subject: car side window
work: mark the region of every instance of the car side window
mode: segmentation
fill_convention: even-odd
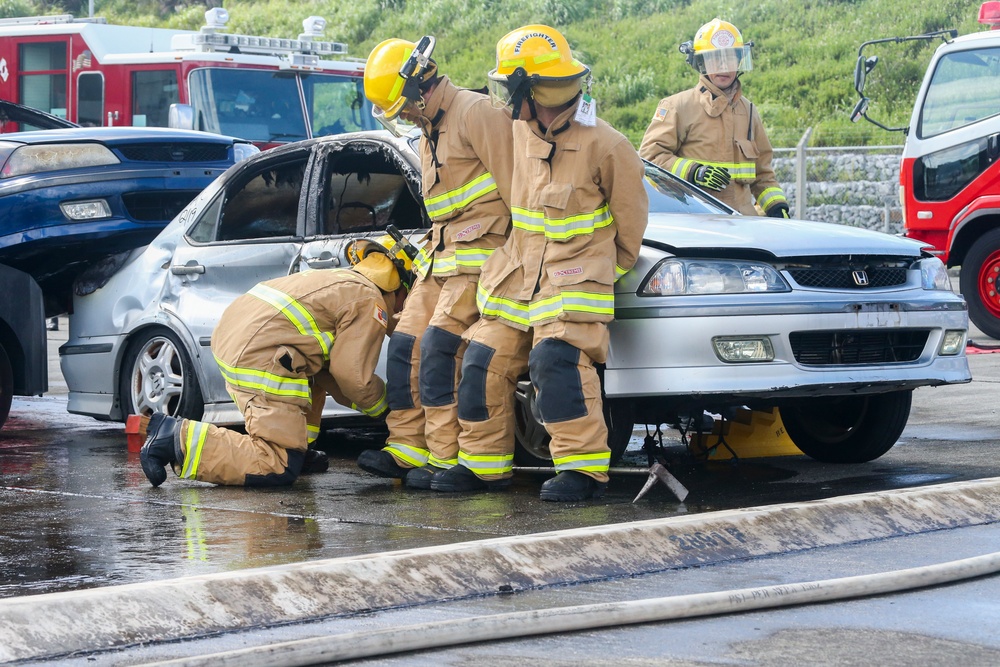
[[[216,240],[220,241],[261,239],[296,235],[300,200],[307,156],[297,156],[292,160],[272,161],[246,174],[227,189],[217,228]]]

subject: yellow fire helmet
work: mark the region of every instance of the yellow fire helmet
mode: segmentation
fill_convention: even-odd
[[[739,30],[731,23],[716,18],[701,27],[697,32],[693,41],[680,44],[680,51],[685,54],[688,63],[703,75],[736,72],[744,72],[752,70],[751,42],[745,42]]]
[[[384,126],[398,136],[402,136],[412,129],[412,125],[399,123],[398,117],[408,103],[422,105],[420,86],[437,76],[437,65],[431,58],[435,43],[434,37],[425,36],[416,44],[402,39],[394,38],[383,41],[374,48],[367,59],[364,75],[365,96],[373,103],[373,116]]]
[[[528,98],[532,86],[546,87],[546,106],[557,106],[571,100],[579,91],[579,86],[572,83],[589,74],[589,68],[573,58],[568,42],[559,31],[548,26],[535,24],[519,28],[502,37],[496,46],[496,68],[488,74],[490,94],[495,106],[507,106],[512,109],[513,117],[517,120],[522,100]]]
[[[412,260],[398,243],[389,234],[375,239],[357,239],[348,244],[345,252],[348,261],[355,270],[369,278],[384,291],[389,292],[395,291],[401,284],[409,290],[413,284]]]

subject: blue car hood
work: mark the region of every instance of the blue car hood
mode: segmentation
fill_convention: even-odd
[[[644,237],[649,244],[670,251],[690,251],[700,249],[752,250],[770,254],[776,257],[791,257],[856,254],[907,256],[919,256],[925,244],[914,240],[873,231],[836,224],[749,216],[728,216],[661,214],[652,213],[649,217],[649,222]]]

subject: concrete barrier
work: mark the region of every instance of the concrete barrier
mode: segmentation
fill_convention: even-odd
[[[1000,520],[1000,478],[911,489],[871,493],[803,503],[785,504],[504,538],[120,586],[0,600],[0,661],[52,658],[75,652],[98,650],[395,607],[558,584],[590,581],[725,561],[995,522]]]

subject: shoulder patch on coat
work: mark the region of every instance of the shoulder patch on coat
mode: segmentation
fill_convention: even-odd
[[[388,324],[388,317],[386,311],[381,307],[375,304],[373,315],[374,319],[379,322],[382,326],[387,328]]]
[[[663,121],[665,119],[667,112],[667,108],[664,106],[659,106],[656,110],[654,114],[653,120],[659,121]]]

